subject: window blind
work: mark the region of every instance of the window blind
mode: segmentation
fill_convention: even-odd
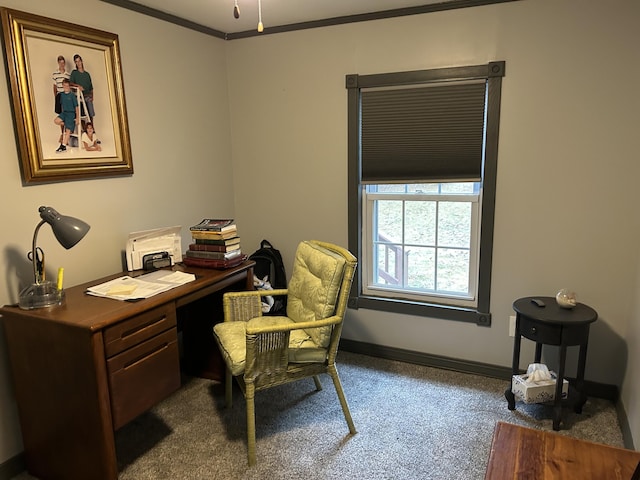
[[[474,81],[451,82],[414,87],[361,90],[361,147],[362,183],[409,183],[428,180],[453,181],[480,181],[482,174],[484,135],[486,79]]]

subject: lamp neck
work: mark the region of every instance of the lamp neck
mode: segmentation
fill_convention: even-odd
[[[40,229],[42,225],[46,223],[45,220],[42,220],[35,229],[32,242],[32,247],[31,256],[33,267],[34,279],[34,283],[39,284],[42,282],[41,274],[38,263],[39,256],[37,250],[37,236]]]

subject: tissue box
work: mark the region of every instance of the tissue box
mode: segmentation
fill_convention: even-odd
[[[544,380],[531,383],[526,382],[528,375],[513,375],[512,380],[512,391],[516,399],[528,404],[535,403],[540,403],[555,400],[556,374],[550,371],[552,379],[548,380]],[[566,398],[568,394],[568,381],[563,378],[562,394],[562,398]]]

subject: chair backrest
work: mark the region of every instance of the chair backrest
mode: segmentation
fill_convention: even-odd
[[[301,242],[296,251],[292,274],[288,287],[287,308],[287,316],[297,322],[305,322],[323,319],[336,315],[343,318],[357,260],[349,251],[341,247],[329,243],[312,240]],[[321,329],[308,329],[307,333],[317,345],[326,348],[330,345],[337,327],[325,327]],[[338,336],[342,328],[338,328]]]

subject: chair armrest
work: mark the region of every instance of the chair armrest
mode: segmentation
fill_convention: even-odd
[[[277,289],[275,290],[258,290],[234,292],[227,292],[223,295],[224,321],[247,321],[253,318],[262,316],[262,308],[261,301],[262,297],[277,295],[287,295],[288,289]]]
[[[342,322],[342,317],[337,316],[333,316],[325,319],[315,321],[303,322],[290,322],[285,324],[265,326],[261,326],[247,325],[246,332],[247,335],[255,335],[265,333],[281,332],[302,329],[319,328],[338,324]]]
[[[228,292],[223,295],[224,322],[235,321],[247,321],[253,318],[262,316],[261,297],[262,299],[261,291],[245,291],[241,292]]]
[[[265,295],[272,296],[280,296],[287,295],[288,293],[288,289],[273,289],[271,290],[261,290],[260,292]]]
[[[232,292],[228,292],[224,293],[223,298],[231,302],[242,301],[243,297],[254,297],[275,296],[288,295],[288,289],[274,289],[272,290],[255,290]]]

